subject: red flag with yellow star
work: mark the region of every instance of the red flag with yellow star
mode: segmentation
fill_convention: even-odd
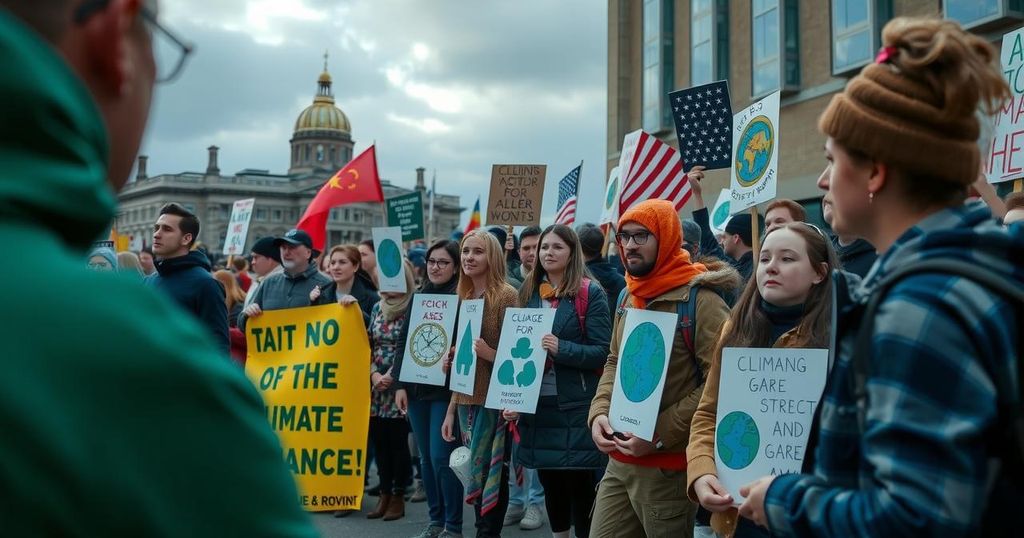
[[[323,252],[326,239],[326,226],[331,209],[341,205],[359,202],[383,202],[384,198],[378,174],[375,152],[375,146],[371,145],[330,178],[323,186],[308,207],[296,226],[309,234],[313,241],[314,248]]]

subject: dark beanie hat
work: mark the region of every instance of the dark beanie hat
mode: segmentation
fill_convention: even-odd
[[[281,263],[279,247],[275,245],[275,237],[263,237],[255,242],[251,248],[251,252],[273,259],[279,263]]]
[[[743,212],[732,216],[724,229],[727,234],[739,235],[746,246],[753,246],[752,235],[751,218],[750,213]],[[759,236],[763,228],[763,218],[758,214],[758,224]]]
[[[604,233],[595,224],[587,223],[577,227],[576,231],[579,238],[581,249],[584,255],[588,257],[599,255],[603,247],[605,240]]]

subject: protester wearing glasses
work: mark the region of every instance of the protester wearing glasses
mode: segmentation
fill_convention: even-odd
[[[396,401],[399,408],[407,414],[420,454],[422,480],[427,499],[429,523],[417,538],[432,538],[436,536],[458,536],[462,534],[463,512],[463,486],[448,465],[451,453],[459,444],[454,441],[448,441],[442,438],[441,431],[451,398],[451,391],[445,386],[439,386],[401,382],[400,378],[409,328],[406,323],[400,336],[393,373],[397,388]],[[418,293],[450,295],[453,301],[458,301],[457,292],[460,255],[458,242],[443,239],[433,244],[425,253],[427,277]],[[415,304],[415,294],[409,304]]]
[[[319,535],[300,506],[294,480],[283,461],[280,445],[265,416],[260,396],[238,367],[224,360],[206,330],[165,296],[134,279],[88,269],[82,261],[92,241],[106,231],[116,214],[116,193],[129,178],[147,122],[153,85],[165,66],[154,61],[154,41],[170,35],[156,23],[155,4],[136,0],[111,0],[104,2],[0,0],[0,101],[0,161],[0,239],[37,263],[7,264],[0,290],[4,302],[4,356],[19,363],[0,376],[0,414],[5,440],[0,449],[0,479],[4,492],[0,512],[5,536],[209,536],[218,535],[311,537]]]

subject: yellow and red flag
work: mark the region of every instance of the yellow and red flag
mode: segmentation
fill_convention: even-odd
[[[314,198],[295,227],[305,231],[310,235],[315,249],[322,251],[326,240],[326,225],[331,209],[341,205],[360,202],[383,202],[384,198],[380,182],[375,154],[375,146],[370,146],[341,169],[326,182]]]

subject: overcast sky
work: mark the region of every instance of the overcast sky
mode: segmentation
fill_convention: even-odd
[[[219,166],[225,175],[251,167],[285,174],[289,165],[289,141],[299,111],[311,104],[327,48],[336,102],[351,120],[356,155],[376,140],[381,176],[400,186],[413,187],[416,167],[427,167],[427,180],[436,169],[439,193],[460,195],[462,206],[471,207],[479,194],[485,209],[492,163],[548,164],[544,217],[553,221],[559,179],[583,160],[578,221],[598,219],[603,191],[606,128],[607,4],[590,0],[487,2],[367,0],[179,0],[162,3],[161,21],[198,47],[181,76],[171,84],[159,86],[143,154],[149,155],[149,175],[205,170],[207,145],[220,146]]]

